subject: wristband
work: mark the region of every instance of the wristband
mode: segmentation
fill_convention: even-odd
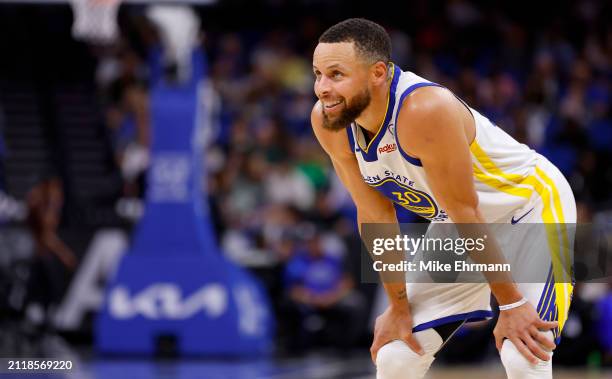
[[[522,299],[514,303],[502,305],[499,305],[499,309],[500,311],[504,311],[516,308],[521,306],[526,303],[528,302],[527,298],[523,297]]]

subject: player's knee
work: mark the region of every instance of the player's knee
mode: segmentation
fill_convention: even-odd
[[[507,373],[509,378],[517,377],[518,374],[525,371],[531,364],[525,357],[523,357],[513,343],[509,340],[504,340],[502,348],[500,352],[500,357],[503,365]]]
[[[508,379],[541,379],[552,378],[552,359],[548,361],[543,361],[539,360],[537,364],[532,364],[521,354],[513,343],[509,340],[505,340],[500,353],[501,360],[506,372]]]
[[[402,341],[397,340],[384,345],[378,352],[376,361],[377,371],[377,379],[421,379],[426,373],[434,359],[434,355],[442,344],[442,340],[438,334],[433,329],[420,332],[414,334],[415,337],[425,351],[423,356],[417,354],[407,345]]]
[[[378,352],[376,361],[377,371],[377,379],[421,379],[427,370],[422,368],[430,365],[434,355],[428,354],[421,356],[412,351],[403,341],[396,340],[384,345]]]

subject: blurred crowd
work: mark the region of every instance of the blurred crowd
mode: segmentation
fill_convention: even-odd
[[[360,244],[357,234],[354,205],[334,174],[330,162],[315,140],[310,129],[310,111],[314,101],[311,55],[319,34],[338,19],[325,22],[307,15],[292,25],[238,30],[205,29],[201,44],[208,56],[209,74],[218,97],[217,120],[205,159],[208,167],[207,187],[203,194],[209,201],[219,242],[226,257],[256,273],[265,282],[279,316],[279,345],[291,352],[329,344],[341,348],[367,344],[369,319],[374,300],[372,287],[359,284]],[[373,18],[387,28],[393,40],[393,61],[401,67],[447,87],[524,144],[547,156],[568,177],[578,203],[580,222],[607,222],[612,211],[612,109],[612,32],[610,7],[603,2],[578,0],[552,16],[533,24],[491,8],[482,9],[465,0],[451,0],[429,9],[422,1],[415,11],[419,27]],[[123,198],[143,197],[149,140],[147,48],[157,41],[155,27],[136,11],[122,19],[123,38],[112,48],[100,53],[96,77],[116,160],[124,181]],[[612,289],[603,285],[577,286],[570,318],[564,332],[565,348],[557,354],[578,365],[602,361],[612,364]],[[464,345],[479,332],[473,327],[457,335]],[[470,354],[464,349],[454,355]]]

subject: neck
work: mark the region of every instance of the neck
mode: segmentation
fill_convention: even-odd
[[[372,91],[370,104],[368,106],[355,121],[358,124],[372,134],[376,134],[381,127],[385,117],[386,116],[388,99],[390,93],[390,89],[392,78],[389,78],[384,85],[379,87]]]

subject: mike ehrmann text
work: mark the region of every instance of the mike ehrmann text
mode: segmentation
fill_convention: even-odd
[[[431,260],[429,261],[419,261],[418,263],[414,262],[403,261],[393,264],[376,261],[373,264],[373,269],[378,272],[386,271],[391,272],[464,272],[511,272],[511,265],[507,263],[501,264],[502,263],[488,264],[470,263],[463,261],[455,261],[454,264],[441,262],[436,260]]]

